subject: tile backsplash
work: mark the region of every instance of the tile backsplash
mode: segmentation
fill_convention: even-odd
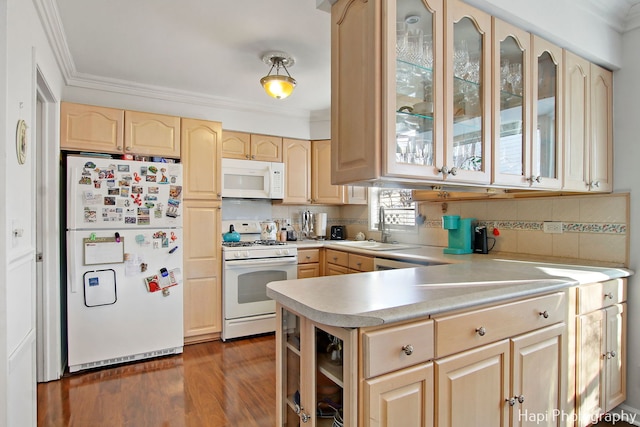
[[[441,215],[459,215],[464,218],[476,218],[480,225],[486,225],[490,232],[495,226],[499,231],[493,251],[580,259],[614,263],[618,265],[628,266],[629,193],[616,193],[615,194],[547,197],[528,199],[513,199],[473,201],[421,202],[418,207],[420,213],[426,217],[425,222],[413,233],[392,232],[392,239],[403,242],[447,247],[448,233],[442,229]],[[379,239],[379,231],[368,231],[368,213],[365,206],[346,206],[341,208],[342,220],[348,227],[348,235],[353,236],[361,230],[369,238]],[[558,221],[563,223],[562,234],[550,234],[543,231],[543,221]]]

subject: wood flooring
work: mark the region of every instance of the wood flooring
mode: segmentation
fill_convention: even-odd
[[[205,427],[275,427],[275,343],[273,335],[223,342],[219,341],[185,346],[183,354],[142,362],[69,375],[60,380],[38,385],[38,427]],[[602,421],[593,427],[608,427],[613,425]],[[632,427],[624,422],[616,422],[614,427]]]
[[[185,346],[183,354],[88,372],[68,375],[57,381],[38,384],[38,427],[117,427],[121,426],[132,427],[275,427],[275,341],[273,335],[223,342],[219,341]]]

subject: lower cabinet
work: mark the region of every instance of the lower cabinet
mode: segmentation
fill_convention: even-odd
[[[564,408],[562,400],[563,395],[563,349],[565,324],[561,323],[550,327],[476,348],[436,361],[436,383],[438,398],[436,417],[438,426],[460,427],[474,425],[481,419],[483,426],[520,426],[533,425],[556,426],[565,425],[560,413],[554,414]]]
[[[626,281],[620,279],[578,287],[578,310],[576,330],[576,399],[578,418],[578,427],[585,427],[602,415],[612,410],[626,399],[626,305]]]
[[[277,304],[276,320],[278,327],[276,331],[276,349],[277,425],[290,427],[304,425],[329,427],[334,425],[357,426],[357,365],[352,361],[357,360],[357,329],[346,329],[317,324]],[[344,424],[333,424],[341,419]]]
[[[353,273],[373,271],[373,257],[331,249],[325,249],[325,258],[326,262],[325,267],[325,275],[336,275]]]
[[[366,427],[414,426],[419,427],[512,427],[516,426],[585,427],[598,417],[621,403],[626,397],[625,382],[626,281],[618,279],[564,291],[406,322],[356,329],[338,328],[320,325],[278,305],[279,328],[277,332],[278,425],[297,426],[310,420],[312,426],[322,426],[324,411],[317,406],[340,399],[345,419],[344,425]],[[332,350],[342,348],[341,364],[332,363]],[[575,365],[576,397],[569,383],[574,377]],[[568,349],[576,344],[576,360]],[[576,334],[567,324],[576,320]],[[571,295],[577,291],[575,308]],[[575,422],[574,408],[580,418]]]
[[[298,259],[297,278],[299,279],[316,277],[320,277],[320,249],[313,248],[311,249],[298,249]]]
[[[433,362],[422,364],[365,381],[364,386],[364,403],[368,410],[368,417],[363,420],[365,427],[433,427],[434,383]]]

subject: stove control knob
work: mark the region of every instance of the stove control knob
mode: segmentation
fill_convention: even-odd
[[[284,249],[283,251],[284,255],[289,255],[289,251],[288,249]]]
[[[276,249],[275,253],[277,254],[275,255],[282,255],[282,250],[280,249]]]
[[[235,252],[234,255],[235,258],[239,258],[240,256],[240,252]]]
[[[244,251],[243,254],[244,257],[247,258],[249,257],[249,251]]]

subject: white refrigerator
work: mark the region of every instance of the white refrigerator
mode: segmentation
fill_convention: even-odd
[[[68,364],[69,372],[183,352],[183,337],[182,232],[182,170],[180,164],[130,161],[99,157],[68,156],[66,160],[67,178],[67,313]]]

